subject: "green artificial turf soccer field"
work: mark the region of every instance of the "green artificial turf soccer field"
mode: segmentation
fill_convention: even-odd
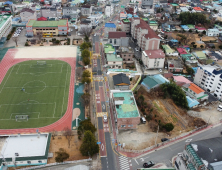
[[[0,86],[0,129],[34,128],[39,127],[45,126],[53,123],[61,118],[65,113],[67,109],[68,97],[70,81],[71,68],[69,64],[65,62],[57,60],[46,60],[46,64],[37,64],[36,60],[32,61],[27,61],[17,64],[13,66],[9,69]],[[23,115],[27,115],[28,119],[21,119]],[[18,119],[16,120],[16,115]]]

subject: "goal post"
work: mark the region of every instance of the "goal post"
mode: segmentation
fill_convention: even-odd
[[[18,121],[28,121],[29,117],[29,115],[15,115],[15,120]]]
[[[37,61],[37,65],[46,65],[46,61]]]

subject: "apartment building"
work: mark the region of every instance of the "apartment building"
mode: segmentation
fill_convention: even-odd
[[[35,19],[37,19],[36,12],[31,9],[27,8],[23,8],[20,13],[21,21],[23,22],[27,22],[31,19],[37,20]]]
[[[63,7],[62,10],[63,15],[68,16],[71,18],[73,19],[71,20],[78,20],[80,11],[77,7]]]
[[[107,17],[111,17],[109,16],[113,15],[114,11],[114,8],[112,4],[111,5],[107,4],[109,5],[106,5],[105,10],[105,14]]]
[[[121,29],[122,31],[127,33],[128,35],[131,31],[131,21],[128,19],[122,19],[121,24]]]
[[[57,14],[57,9],[55,8],[41,8],[40,12],[40,16],[42,17],[49,18],[54,18],[62,16],[61,15],[60,16],[58,12]]]
[[[0,16],[0,39],[3,37],[7,37],[10,32],[12,28],[12,15],[3,15],[5,16]]]
[[[164,67],[165,55],[163,51],[161,50],[146,50],[142,52],[142,61],[145,67],[145,69],[159,69]]]
[[[221,97],[219,96],[218,96],[221,89],[220,82],[219,82],[221,74],[222,74],[222,68],[220,66],[216,65],[203,65],[198,68],[194,78],[194,83],[201,87],[209,92],[215,92],[214,94],[217,97]],[[217,90],[216,93],[215,90],[216,90]]]
[[[85,16],[90,16],[92,13],[92,6],[90,5],[85,5],[81,6],[81,14]]]
[[[222,83],[222,74],[220,74],[218,84],[217,82],[216,88],[214,92],[214,96],[217,97],[221,102],[222,98],[222,87],[221,89],[222,85],[221,87]]]
[[[137,44],[140,48],[140,49],[144,51],[145,50],[158,50],[159,48],[160,43],[160,39],[157,35],[143,19],[137,18],[133,18],[131,24],[131,34],[133,38]]]
[[[196,141],[188,143],[185,144],[185,149],[180,153],[178,153],[175,163],[175,166],[176,170],[221,170],[222,168],[222,154],[221,156],[222,148],[222,138],[220,137],[215,137],[217,138],[213,138]]]

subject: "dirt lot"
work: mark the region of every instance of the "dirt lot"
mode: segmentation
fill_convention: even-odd
[[[203,107],[195,108],[194,110],[188,111],[188,114],[192,116],[202,118],[204,121],[209,123],[210,124],[215,124],[219,123],[222,118],[222,112],[217,111],[217,108],[219,104],[219,102],[214,103],[216,104],[211,104]]]
[[[56,136],[54,140],[51,138],[50,148],[49,149],[49,153],[53,153],[53,158],[48,158],[48,163],[54,163],[55,161],[56,153],[59,149],[60,148],[64,148],[69,155],[70,155],[70,158],[65,161],[79,160],[81,159],[85,159],[89,158],[87,157],[82,156],[79,150],[80,147],[82,142],[81,140],[78,140],[78,136],[76,135],[74,135],[70,143],[70,149],[68,146],[68,142],[65,136]]]
[[[187,38],[186,42],[184,43],[187,45],[191,45],[192,42],[195,42],[197,46],[197,48],[200,48],[201,45],[203,45],[205,49],[206,44],[205,46],[205,43],[201,43],[200,41],[200,37],[197,35],[199,34],[186,32],[185,33],[181,33],[173,32],[174,33],[170,33],[166,34],[169,36],[167,37],[172,37],[172,38],[180,40],[180,37],[176,35],[178,34],[182,34],[186,36]],[[214,41],[218,39],[214,37],[210,37],[205,35],[205,36],[202,37],[202,41],[211,41],[209,40]],[[215,50],[218,46],[218,44],[220,45],[221,43],[220,42],[218,43],[215,43]]]
[[[159,130],[157,141],[156,142],[159,143],[161,142],[161,138],[172,138],[179,135],[184,132],[192,130],[196,126],[201,126],[205,124],[203,120],[199,118],[194,118],[188,115],[186,110],[180,108],[175,105],[172,99],[164,99],[160,97],[160,93],[156,90],[149,93],[142,87],[141,87],[134,96],[138,102],[138,97],[142,95],[144,96],[145,107],[137,105],[141,113],[145,116],[152,115],[150,121],[145,124],[140,124],[136,130],[120,131],[118,137],[119,143],[125,143],[125,149],[129,149],[140,150],[146,148],[155,144],[156,135],[157,128],[154,130],[151,126],[152,122],[158,122],[163,124],[171,122],[174,126],[174,130],[172,132],[168,133]]]

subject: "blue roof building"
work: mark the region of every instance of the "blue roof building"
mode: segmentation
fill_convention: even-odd
[[[105,23],[104,33],[104,37],[107,38],[108,38],[109,31],[110,32],[115,32],[116,30],[116,25],[113,23]]]
[[[186,31],[190,30],[188,29],[190,28],[186,25],[181,25],[181,28],[185,30]]]
[[[189,108],[193,108],[193,107],[198,105],[199,103],[197,100],[193,99],[192,99],[188,96],[186,96]]]
[[[194,74],[198,73],[197,72],[197,69],[200,67],[192,67],[193,71],[194,69]]]
[[[116,28],[116,25],[113,23],[105,23],[105,27],[112,28]]]

